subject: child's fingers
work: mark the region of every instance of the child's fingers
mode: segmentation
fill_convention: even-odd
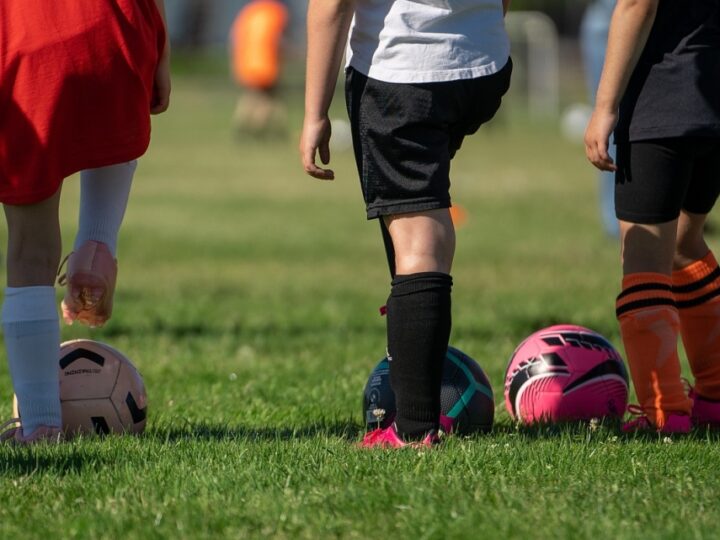
[[[607,150],[607,143],[603,144],[602,142],[592,141],[586,144],[586,155],[589,161],[597,168],[604,171],[614,172],[617,169]]]
[[[323,142],[318,149],[320,158],[323,164],[327,165],[330,161],[330,151],[328,142]]]
[[[316,148],[311,147],[304,150],[303,155],[303,164],[305,172],[312,177],[323,180],[334,180],[334,172],[330,169],[324,169],[316,165],[315,160]],[[328,157],[328,161],[323,160],[323,164],[329,162],[329,151],[326,157]],[[321,150],[321,159],[323,159]]]
[[[151,114],[158,114],[166,111],[169,107],[171,88],[171,82],[169,70],[165,64],[162,64],[157,70],[154,83],[151,107]]]
[[[169,98],[170,92],[169,85],[166,87],[156,87],[153,98],[153,102],[151,108],[151,114],[159,114],[166,111],[169,106]]]
[[[598,145],[598,150],[597,152],[599,160],[601,170],[608,171],[615,171],[616,168],[612,159],[609,154],[608,149],[608,145],[607,140],[601,140]]]

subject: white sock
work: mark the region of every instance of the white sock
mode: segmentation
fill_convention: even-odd
[[[129,162],[93,169],[81,171],[81,194],[78,231],[74,245],[75,251],[88,240],[93,240],[105,243],[113,255],[116,256],[118,235],[128,202],[133,176],[138,162],[134,160]]]
[[[54,288],[50,286],[34,286],[32,287],[6,288],[4,302],[2,308],[2,323],[10,372],[22,420],[23,435],[30,435],[40,425],[61,427],[58,365],[60,350],[60,337],[59,322]]]

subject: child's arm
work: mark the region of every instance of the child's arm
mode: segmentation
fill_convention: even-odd
[[[596,97],[595,107],[585,134],[586,156],[599,170],[614,171],[618,169],[608,154],[608,143],[610,135],[617,122],[619,105],[633,71],[645,45],[655,19],[659,0],[619,0],[612,15],[605,61]]]
[[[331,127],[328,113],[334,92],[352,17],[354,13],[354,0],[310,0],[308,5],[307,20],[307,32],[308,38],[307,53],[305,104],[305,114],[300,145],[301,158],[305,170],[309,175],[319,179],[330,180],[334,179],[334,171],[317,167],[315,160],[318,153],[323,164],[328,164],[330,160],[329,142],[331,133]]]
[[[161,58],[160,57],[156,71],[153,94],[153,101],[151,104],[151,114],[158,114],[166,111],[169,105],[169,101],[171,88],[170,69],[170,49],[169,30],[167,27],[164,6],[164,0],[154,0],[165,24],[166,36],[165,44]]]
[[[504,14],[507,14],[511,1],[512,0],[502,0]]]

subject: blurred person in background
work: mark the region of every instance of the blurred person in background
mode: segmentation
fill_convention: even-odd
[[[720,0],[618,0],[611,22],[606,57],[593,113],[585,135],[586,156],[599,170],[615,172],[616,215],[619,220],[623,278],[621,291],[616,300],[616,313],[639,406],[631,410],[640,416],[623,427],[625,431],[656,431],[662,433],[687,433],[694,424],[720,426],[720,268],[704,237],[704,224],[720,193]],[[682,380],[677,337],[681,336],[695,382],[688,395]],[[614,130],[617,159],[613,160],[608,151],[609,139]]]
[[[289,12],[284,2],[277,0],[252,0],[238,12],[231,29],[229,45],[232,75],[241,90],[233,117],[233,123],[238,134],[259,135],[284,135],[287,131],[285,106],[277,95],[282,66],[282,47],[285,33],[288,26]]]
[[[580,42],[587,85],[591,103],[595,102],[595,96],[600,79],[604,61],[611,16],[617,0],[593,0],[587,7],[583,15],[580,30]],[[615,238],[619,237],[619,228],[615,214],[614,193],[614,173],[600,170],[598,177],[600,212],[604,230],[608,236]],[[614,160],[615,154],[614,146],[610,146],[609,151],[611,156]]]

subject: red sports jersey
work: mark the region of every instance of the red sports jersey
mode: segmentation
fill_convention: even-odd
[[[165,43],[165,31],[162,19],[153,0],[1,0],[0,5],[0,202],[11,204],[29,204],[38,202],[54,194],[65,177],[83,169],[105,166],[138,158],[148,148],[150,133],[150,111],[156,67]]]

